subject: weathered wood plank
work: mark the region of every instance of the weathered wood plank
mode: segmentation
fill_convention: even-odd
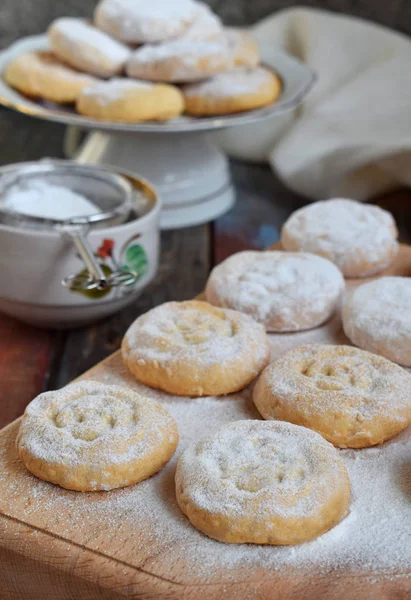
[[[232,161],[232,168],[233,179],[237,193],[237,204],[231,211],[216,221],[214,225],[213,253],[213,263],[217,264],[223,260],[232,253],[247,249],[258,249],[265,248],[273,244],[278,240],[282,224],[292,212],[304,204],[306,200],[284,187],[273,173],[268,165],[255,165]]]
[[[0,429],[19,416],[30,401],[43,390],[44,378],[51,357],[53,336],[51,332],[27,326],[15,320],[0,314]]]

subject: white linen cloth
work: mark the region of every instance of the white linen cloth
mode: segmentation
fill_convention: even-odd
[[[276,44],[307,64],[317,72],[318,80],[301,108],[293,115],[291,123],[278,139],[278,126],[275,119],[260,125],[241,127],[231,130],[224,146],[236,156],[251,160],[260,160],[262,151],[282,181],[290,188],[312,199],[322,199],[334,196],[344,196],[361,200],[400,185],[411,185],[411,42],[405,36],[369,22],[338,14],[307,8],[295,8],[277,12],[254,27],[252,31],[258,42]],[[267,157],[267,123],[273,128],[273,145]],[[250,127],[256,137],[251,150],[245,141],[250,135]],[[263,146],[259,147],[259,130]]]

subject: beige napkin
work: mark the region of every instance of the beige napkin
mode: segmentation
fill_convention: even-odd
[[[362,199],[400,185],[411,185],[411,42],[404,36],[366,21],[322,11],[305,8],[296,8],[278,12],[254,27],[253,32],[259,43],[279,45],[317,71],[318,82],[300,109],[292,117],[291,122],[282,133],[278,134],[278,124],[275,119],[258,126],[239,127],[231,131],[223,146],[236,156],[250,160],[259,160],[262,153],[267,154],[267,127],[272,128],[272,148],[267,157],[279,177],[290,188],[311,198],[320,199],[332,196],[345,196]],[[246,141],[252,131],[257,138],[251,150]],[[262,147],[257,146],[260,134]]]

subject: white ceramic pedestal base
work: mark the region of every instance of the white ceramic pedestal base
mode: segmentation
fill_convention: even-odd
[[[196,133],[156,134],[151,133],[117,134],[94,133],[89,135],[81,149],[74,154],[75,159],[83,163],[101,163],[121,168],[137,174],[150,181],[156,188],[162,200],[161,229],[169,229],[195,225],[211,221],[227,211],[233,206],[235,197],[231,181],[228,159],[216,146],[209,141],[207,134],[195,132]],[[76,132],[70,129],[66,141],[66,153],[73,156]]]

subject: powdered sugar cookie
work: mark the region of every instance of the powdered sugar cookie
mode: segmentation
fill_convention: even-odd
[[[399,433],[411,423],[411,375],[400,367],[384,358],[350,346],[319,345],[313,344],[293,349],[265,369],[254,387],[253,400],[258,410],[265,419],[282,420],[312,428],[338,447],[362,448],[379,444]]]
[[[224,32],[233,56],[235,66],[247,67],[252,68],[257,67],[261,60],[259,47],[253,38],[246,30],[235,28],[225,28]]]
[[[345,301],[342,314],[344,331],[353,343],[363,349],[383,356],[404,366],[411,367],[411,279],[407,277],[384,277],[357,287]]]
[[[188,447],[179,458],[176,474],[176,497],[181,510],[196,528],[213,538],[225,542],[281,545],[298,544],[319,536],[334,526],[346,514],[350,496],[350,485],[345,462],[336,449],[319,435],[305,428],[287,423],[245,420],[232,423]]]
[[[272,104],[278,97],[281,91],[281,84],[279,78],[272,72],[262,67],[251,69],[239,67],[233,70],[219,74],[206,81],[184,86],[183,91],[186,103],[186,113],[195,116],[206,116],[230,114],[256,109]]]
[[[184,109],[184,99],[179,89],[173,86],[162,84],[154,84],[146,82],[124,79],[113,79],[106,82],[99,82],[82,90],[77,102],[77,111],[86,116],[107,121],[131,123],[150,120],[166,120],[180,115]]]
[[[4,73],[4,79],[9,85],[25,95],[43,99],[62,104],[75,102],[82,89],[96,81],[93,77],[78,72],[63,63],[49,52],[35,52],[21,55],[12,60],[8,65]]]
[[[22,420],[17,439],[17,449],[21,459],[29,471],[39,478],[72,490],[83,491],[107,490],[131,485],[149,477],[161,469],[173,455],[178,442],[178,433],[175,421],[161,405],[128,389],[89,381],[69,385],[61,390],[41,394],[28,405]]]
[[[214,305],[233,309],[246,313],[265,326],[267,331],[296,331],[317,327],[328,319],[336,309],[344,287],[344,280],[338,268],[329,261],[309,253],[291,253],[276,251],[245,251],[233,255],[212,270],[205,289],[206,300]]]
[[[226,70],[232,66],[232,62],[228,48],[224,41],[185,39],[176,40],[156,45],[146,45],[136,50],[131,57],[127,66],[127,72],[130,77],[139,78],[152,81],[162,81],[174,83],[187,82],[201,80]]]
[[[101,29],[117,39],[133,44],[152,43],[161,42],[181,35],[195,18],[197,9],[196,4],[191,0],[102,0],[98,5],[95,12],[95,23]]]
[[[136,378],[150,387],[158,388],[177,395],[188,396],[202,396],[227,394],[244,388],[253,380],[268,362],[270,352],[268,339],[262,326],[246,315],[230,310],[218,309],[205,302],[195,301],[171,302],[157,307],[137,319],[127,332],[122,342],[122,355],[125,363]]]
[[[335,199],[313,203],[294,212],[283,226],[281,238],[282,245],[286,250],[312,252],[327,258],[336,264],[346,277],[367,277],[379,272],[389,266],[398,252],[398,234],[394,219],[388,212],[376,206],[367,205],[348,199]]]
[[[53,22],[48,31],[49,42],[54,53],[61,59],[73,67],[96,76],[106,78],[119,74],[123,71],[126,63],[131,53],[130,49],[81,19],[69,18],[60,18]]]
[[[221,38],[223,34],[223,26],[220,18],[215,14],[212,11],[207,5],[200,2],[195,2],[195,13],[194,20],[183,33],[180,37],[184,39],[198,40],[217,39]]]

